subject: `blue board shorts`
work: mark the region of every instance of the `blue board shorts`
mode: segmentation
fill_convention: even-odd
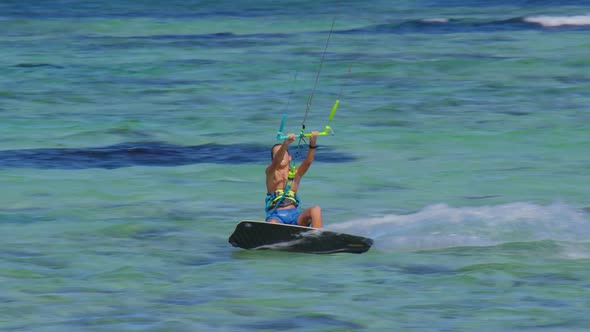
[[[283,224],[298,225],[297,220],[301,212],[296,208],[286,209],[276,210],[272,212],[267,213],[266,221],[268,222],[271,219],[275,219],[279,221],[279,222]]]

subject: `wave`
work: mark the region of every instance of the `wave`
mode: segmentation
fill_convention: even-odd
[[[540,25],[544,27],[551,27],[574,26],[590,26],[590,15],[578,15],[576,16],[534,16],[522,18],[524,22],[536,24]]]
[[[352,34],[359,33],[456,33],[489,32],[534,29],[561,28],[568,28],[575,27],[582,28],[590,26],[590,15],[576,15],[574,16],[527,16],[496,20],[478,20],[458,18],[439,17],[427,18],[390,23],[379,24],[335,32],[336,33]]]
[[[522,242],[553,241],[574,244],[586,243],[590,235],[590,218],[587,212],[561,203],[546,206],[520,202],[493,206],[467,207],[452,207],[445,204],[431,205],[416,213],[404,215],[387,215],[382,217],[348,221],[327,226],[329,230],[366,236],[375,239],[375,248],[386,251],[405,251],[434,250],[457,247],[474,246],[491,246]]]

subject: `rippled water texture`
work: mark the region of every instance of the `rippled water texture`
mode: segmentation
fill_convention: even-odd
[[[102,2],[80,1],[3,1],[0,5],[0,136],[0,331],[587,331],[590,302],[589,184],[590,78],[588,1],[260,1],[114,1]],[[337,97],[341,103],[331,124],[335,135],[318,138],[317,158],[299,188],[303,207],[321,205],[327,229],[370,237],[376,242],[366,254],[315,255],[235,249],[226,241],[239,220],[264,218],[264,172],[283,114],[287,114],[285,131],[323,130]],[[296,163],[304,159],[306,144],[290,146]],[[308,115],[304,117],[320,65],[321,70]]]

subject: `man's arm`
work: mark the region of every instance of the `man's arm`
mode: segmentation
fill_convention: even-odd
[[[295,139],[295,135],[292,133],[288,133],[289,138],[284,140],[281,146],[277,152],[276,152],[272,161],[266,171],[268,172],[275,171],[280,165],[283,160],[285,152],[287,151],[288,145],[292,143]]]
[[[316,151],[318,132],[313,130],[312,135],[310,138],[309,146],[306,158],[302,161],[301,165],[300,165],[297,170],[297,174],[300,178],[301,177],[305,174],[311,165],[315,157],[315,151]]]

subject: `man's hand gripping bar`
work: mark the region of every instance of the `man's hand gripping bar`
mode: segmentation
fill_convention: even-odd
[[[318,133],[318,136],[326,136],[330,134],[335,134],[330,126],[330,124],[334,116],[339,104],[339,100],[336,101],[332,109],[327,123],[323,131]],[[287,139],[290,137],[287,135],[283,135],[283,131],[286,120],[287,114],[283,114],[283,117],[276,138],[278,141]],[[311,137],[312,133],[303,133],[295,134],[295,138],[307,137]]]

